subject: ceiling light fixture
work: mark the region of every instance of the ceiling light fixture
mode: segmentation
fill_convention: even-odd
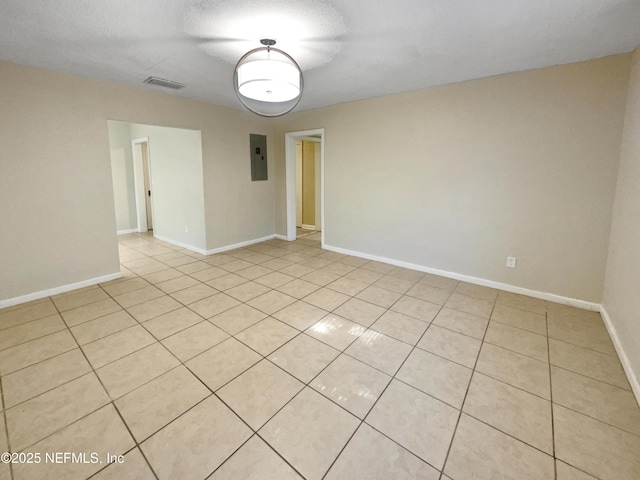
[[[241,103],[249,110],[259,115],[267,117],[274,117],[286,114],[295,108],[301,98],[303,90],[303,76],[300,68],[293,58],[281,50],[274,48],[276,40],[264,38],[259,41],[263,46],[250,51],[240,58],[234,70],[234,85],[236,93]]]

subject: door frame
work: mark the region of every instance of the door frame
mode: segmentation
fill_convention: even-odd
[[[287,240],[292,241],[296,240],[296,145],[295,147],[296,140],[310,140],[319,141],[312,135],[319,135],[320,151],[320,216],[321,246],[325,245],[325,232],[326,230],[324,208],[324,172],[325,128],[291,132],[285,133],[285,157],[286,179],[286,210]]]
[[[136,211],[137,228],[137,232],[142,233],[148,231],[148,224],[146,208],[146,197],[147,193],[145,187],[143,161],[142,156],[138,156],[137,149],[139,145],[146,144],[147,154],[148,171],[149,175],[148,182],[151,190],[153,190],[151,157],[149,141],[149,137],[141,137],[131,140],[133,164]],[[152,193],[150,202],[152,212],[155,212],[154,196]],[[139,150],[142,151],[142,146]]]

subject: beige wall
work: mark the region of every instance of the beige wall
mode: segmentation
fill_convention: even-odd
[[[604,292],[603,304],[617,332],[618,338],[626,354],[630,366],[636,374],[635,387],[639,387],[638,380],[640,373],[640,309],[638,305],[638,294],[640,290],[640,46],[633,54],[623,135],[621,149],[617,188],[613,213],[609,254]]]
[[[0,61],[0,103],[2,110],[0,117],[0,259],[0,301],[87,280],[119,271],[107,120],[112,120],[202,130],[202,144],[207,248],[211,249],[272,234],[274,229],[273,181],[250,182],[249,133],[268,134],[269,158],[273,159],[272,122],[242,111],[184,99],[174,96],[130,88]],[[269,179],[274,178],[271,160]]]
[[[118,272],[115,219],[107,129],[107,119],[202,131],[206,248],[212,249],[268,235],[285,232],[284,165],[284,132],[325,127],[325,199],[326,241],[330,245],[533,289],[596,302],[601,300],[630,61],[627,55],[513,74],[298,113],[270,121],[241,111],[0,61],[2,115],[0,119],[0,230],[0,300]],[[269,182],[250,182],[249,133],[268,134]],[[506,255],[518,256],[518,268],[512,271],[504,266]]]
[[[630,58],[627,54],[602,59],[518,73],[308,111],[285,117],[279,126],[276,179],[276,232],[285,235],[284,145],[282,139],[284,132],[325,127],[325,238],[328,245],[588,301],[599,302],[602,294]],[[517,269],[508,269],[505,265],[508,254],[518,258]]]
[[[137,228],[134,176],[130,129],[129,123],[109,122],[108,127],[111,165],[116,223],[117,232],[133,230]]]
[[[315,176],[316,169],[315,166],[315,142],[303,141],[302,145],[302,222],[303,225],[316,226],[315,211],[316,213]]]

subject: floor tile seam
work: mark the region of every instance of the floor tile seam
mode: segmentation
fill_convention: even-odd
[[[444,470],[444,465],[441,471],[437,467],[421,457],[388,435],[384,432],[380,430],[375,426],[367,422],[366,417],[363,423],[369,427],[395,444],[399,447],[413,456],[422,462],[428,465],[439,473],[442,473]]]
[[[129,315],[133,320],[135,322],[133,325],[129,325],[105,335],[100,337],[96,338],[84,343],[83,345],[87,345],[94,342],[104,339],[110,336],[121,332],[129,328],[131,328],[142,324],[142,322],[140,322],[133,317],[133,316],[129,314]],[[73,327],[66,327],[71,331],[77,327],[75,326]],[[85,324],[80,324],[83,325]]]
[[[545,318],[545,333],[540,333],[530,330],[514,325],[507,323],[497,319],[491,318],[487,319],[491,322],[495,322],[503,326],[509,327],[513,329],[517,329],[517,330],[526,332],[532,335],[541,336],[539,337],[549,338],[548,331],[546,324],[546,316]]]
[[[585,346],[580,344],[574,343],[566,339],[562,339],[552,336],[548,336],[549,339],[571,345],[578,348],[599,354],[608,356],[608,357],[617,359],[619,361],[620,359],[616,353],[608,353]]]
[[[122,278],[115,281],[115,284],[111,284],[110,282],[107,282],[97,285],[101,288],[112,297],[123,295],[137,291],[150,286],[155,286],[142,277],[138,275],[138,278]],[[132,288],[116,294],[113,294],[107,291],[106,287],[113,285],[117,285],[123,283],[134,280],[138,280],[138,279],[142,280],[147,284],[141,286]]]
[[[497,294],[503,290],[497,289],[492,289],[496,291],[496,295],[493,299],[489,299],[487,298],[460,292],[456,291],[462,283],[467,283],[462,280],[460,280],[457,287],[456,288],[453,293],[458,293],[459,295],[463,295],[469,297],[491,303],[491,304],[495,304],[497,299]],[[488,288],[493,288],[491,287],[485,287]],[[472,284],[470,285],[474,285],[476,284]]]
[[[37,337],[32,338],[9,346],[4,348],[0,348],[0,354],[12,348],[19,347],[28,343],[32,341],[35,341],[57,333],[59,333],[69,328],[64,321],[64,326],[56,330]]]
[[[28,449],[56,434],[68,427],[79,422],[80,421],[85,419],[89,416],[106,407],[113,404],[108,395],[106,395],[109,400],[95,408],[87,413],[60,427],[42,437],[40,437],[36,440],[26,445],[21,447],[18,451],[23,452]],[[89,372],[89,374],[93,372]]]
[[[446,357],[439,353],[428,350],[427,349],[416,344],[415,347],[421,351],[422,351],[445,360],[459,366],[464,368],[473,372],[473,367],[463,364],[459,362]],[[479,355],[480,348],[479,348],[476,357],[476,359]]]
[[[200,320],[197,322],[175,331],[170,334],[160,338],[155,334],[148,328],[144,324],[150,321],[155,320],[165,314],[163,314],[150,319],[143,322],[139,322],[139,325],[145,328],[145,329],[157,342],[161,342],[166,339],[171,337],[179,333],[181,333],[190,328],[203,322],[208,320],[190,309],[188,309],[200,317]],[[174,312],[179,309],[177,309],[170,312],[165,313],[170,313]]]
[[[613,429],[619,432],[630,435],[639,439],[640,439],[640,433],[635,433],[610,423],[606,421],[586,413],[564,405],[557,402],[553,402],[551,406],[557,406],[569,411],[597,422]]]
[[[446,468],[456,435],[463,412],[473,378],[473,376],[477,368],[483,344],[485,340],[489,325],[488,321],[484,331],[484,332],[480,349],[477,356],[472,370],[472,374],[467,385],[459,411],[458,416],[444,460],[441,471],[443,476]],[[494,302],[489,318],[491,317],[496,306]]]
[[[499,299],[500,297],[498,293],[498,295],[496,299],[496,304],[499,305],[506,307],[517,309],[517,310],[522,311],[541,316],[545,316],[545,315],[547,311],[546,306],[544,312],[541,313],[538,311],[529,310],[521,306],[516,306],[508,303],[500,302]],[[512,293],[505,290],[499,289],[498,288],[499,293],[502,292],[507,293]],[[534,297],[527,297],[530,298],[536,298]],[[519,295],[521,294],[517,294],[515,295]]]
[[[216,345],[211,347],[197,355],[193,357],[185,362],[180,363],[193,375],[213,394],[233,381],[250,369],[260,362],[266,358],[257,352],[251,348],[252,351],[260,356],[260,359],[255,362],[251,364],[235,375],[230,379],[216,388],[215,390],[210,387],[187,363],[188,363],[226,341],[232,338],[237,341],[236,339],[230,336],[230,337],[224,340]]]
[[[9,431],[7,421],[7,417],[5,405],[4,392],[3,384],[2,379],[3,376],[0,371],[0,407],[2,407],[2,413],[4,424],[4,434],[7,448],[7,452],[12,452],[11,443],[9,436]],[[14,478],[13,468],[14,469],[12,462],[8,462],[9,464],[9,469],[10,479]],[[6,452],[0,452],[1,454]]]
[[[532,360],[543,365],[548,365],[550,364],[545,361],[543,361],[517,351],[486,341],[486,336],[485,334],[485,339],[483,339],[482,346],[487,345],[489,345],[495,348],[498,348],[507,352],[518,355],[522,357],[524,357],[529,360]]]
[[[27,308],[31,308],[48,302],[52,303],[50,295],[45,297],[41,297],[21,303],[3,307],[1,310],[3,314],[16,311]],[[83,288],[89,288],[88,286]]]
[[[43,320],[50,316],[59,315],[61,319],[63,317],[62,316],[56,313],[52,313],[54,314],[49,314],[22,322],[8,327],[2,327],[0,322],[0,333],[5,332],[10,329],[13,328],[21,327],[27,325],[36,321]]]
[[[181,302],[173,297],[174,294],[181,292],[199,285],[205,285],[210,288],[211,288],[217,291],[210,296],[217,294],[215,293],[220,293],[221,291],[197,279],[192,279],[199,283],[195,284],[169,292],[165,290],[157,284],[153,285],[165,294],[165,295],[170,296],[175,300]],[[187,277],[194,278],[187,275],[182,275]],[[182,277],[176,277],[177,279]],[[158,283],[163,283],[162,281]],[[170,281],[175,279],[171,279]],[[203,297],[206,298],[208,297]],[[191,302],[194,303],[196,302]]]
[[[508,326],[521,331],[525,332],[542,336],[546,336],[546,334],[544,335],[533,331],[528,329],[513,325],[497,319],[491,318],[490,317],[489,321],[498,323],[502,325]]]
[[[432,304],[434,307],[438,307],[438,313],[429,321],[420,318],[407,313],[392,309],[400,300],[406,296],[403,296],[396,301],[396,302],[386,309],[384,313],[380,315],[382,316],[389,311],[401,314],[430,325],[435,319],[440,312],[441,312],[444,305],[433,304],[432,302],[428,302],[423,300],[417,299],[414,297],[409,297],[411,298],[428,303]],[[372,302],[366,302],[377,307],[381,308],[385,308],[377,305],[370,303]],[[363,301],[367,300],[357,299]],[[380,317],[375,320],[377,321]]]
[[[406,381],[401,379],[394,376],[392,379],[420,393],[425,395],[458,411],[462,411],[462,405],[458,406],[453,405],[447,401],[440,398],[435,395],[435,394],[424,391],[420,388]],[[471,377],[469,377],[469,382],[471,381]]]
[[[485,340],[482,342],[491,345],[495,347],[501,348],[508,351],[537,361],[547,365],[550,363],[546,360],[542,360],[531,355],[515,349],[510,347],[506,347],[497,343],[494,341]],[[545,355],[547,359],[549,358],[548,351],[548,339],[545,336],[545,344],[547,347],[547,355]]]
[[[125,331],[139,326],[143,328],[145,332],[149,334],[153,338],[153,342],[144,345],[128,353],[97,367],[90,362],[91,367],[95,369],[95,370],[99,370],[116,362],[132,355],[139,352],[144,349],[152,346],[155,344],[161,344],[163,348],[167,349],[166,348],[142,323],[138,322],[138,325],[134,325],[109,335],[83,345],[79,344],[73,332],[70,332],[78,344],[80,348],[84,355],[84,347],[113,336],[121,333]]]
[[[97,300],[91,301],[84,304],[75,306],[71,308],[63,310],[60,310],[57,304],[52,300],[57,312],[63,318],[63,313],[67,313],[77,309],[98,303],[107,299],[103,298]],[[91,290],[97,290],[98,288],[104,292],[100,284],[96,284],[96,289]],[[77,294],[80,295],[85,292],[81,292]],[[54,298],[51,296],[47,298]],[[111,296],[108,297],[113,299]],[[125,307],[120,307],[123,308]]]
[[[253,438],[255,437],[259,439],[273,452],[283,461],[291,468],[303,479],[305,478],[303,475],[276,450],[255,431],[252,431],[252,433],[247,440],[242,443],[239,447],[213,470],[205,479],[206,480],[212,479],[214,474],[233,458],[236,453]]]
[[[615,385],[579,372],[573,371],[563,366],[555,365],[557,364],[550,363],[551,367],[568,372],[572,374],[595,382],[600,383],[608,387],[611,387],[626,393],[631,394],[634,399],[635,397],[632,390],[621,387],[619,385]]]
[[[499,383],[515,389],[535,397],[541,400],[543,400],[551,405],[551,401],[550,398],[546,398],[536,393],[534,393],[519,386],[513,384],[503,379],[498,378],[488,373],[486,373],[476,368],[474,370],[474,374],[477,373],[481,375],[489,378]]]
[[[412,347],[418,345],[415,343],[411,343],[405,340],[399,338],[389,333],[386,333],[375,329],[374,326],[380,319],[381,318],[377,318],[367,329],[369,330],[376,331],[375,332],[386,336],[403,343]],[[431,324],[430,323],[422,322],[425,323],[425,331],[428,329]],[[421,333],[420,338],[423,337]]]
[[[553,392],[552,369],[550,348],[549,329],[549,322],[548,313],[545,312],[545,329],[546,333],[547,355],[547,360],[549,365],[548,369],[549,375],[549,392],[551,404],[551,411],[550,420],[551,418],[552,451],[554,459],[556,455],[556,444],[555,421],[555,414],[553,406],[554,403],[553,398]],[[554,473],[556,479],[557,477],[557,466],[554,460]]]
[[[128,311],[128,310],[122,307],[116,303],[118,310],[92,318],[70,326],[67,320],[62,316],[61,316],[66,325],[69,329],[78,327],[79,326],[84,325],[90,322],[102,319],[107,316],[115,314],[124,311],[130,316],[133,317]],[[108,299],[113,300],[112,297]],[[134,319],[135,321],[135,316]]]
[[[232,337],[243,345],[262,357],[262,359],[267,359],[268,361],[268,356],[272,355],[273,353],[294,340],[296,338],[303,334],[305,332],[297,331],[298,333],[288,340],[273,350],[271,351],[266,355],[263,354],[259,352],[249,345],[238,338],[237,339],[235,335],[230,336]],[[251,328],[251,326],[246,329],[245,329],[241,332],[237,333],[241,333],[246,330],[250,328]],[[263,320],[261,320],[255,324],[253,325],[255,325]],[[216,391],[219,390],[218,388]],[[285,322],[280,322],[283,323]],[[294,327],[289,327],[292,328]],[[298,329],[293,329],[296,330]],[[258,363],[260,362],[255,362]],[[282,367],[277,367],[280,368]],[[287,372],[290,375],[289,373]]]
[[[170,420],[154,430],[139,440],[135,437],[133,433],[130,429],[128,424],[121,413],[119,408],[115,405],[115,401],[112,402],[118,413],[121,419],[126,426],[134,441],[136,446],[142,451],[141,446],[147,441],[166,427],[175,422],[199,405],[209,399],[216,396],[209,390],[207,395],[196,402],[181,413],[176,416]]]
[[[37,394],[24,399],[19,402],[5,408],[9,410],[21,405],[31,400],[33,400],[48,393],[49,393],[58,388],[69,384],[74,381],[84,376],[91,374],[92,372],[91,370],[87,370],[70,379],[56,385],[48,389]]]
[[[311,389],[314,393],[319,395],[323,398],[327,400],[358,420],[360,422],[358,426],[343,447],[340,452],[334,459],[329,469],[337,459],[342,451],[346,446],[349,442],[357,430],[364,420],[355,415],[343,406],[337,403],[330,398],[327,397],[318,391],[310,385],[316,378],[334,362],[339,358],[341,353],[345,353],[342,350],[338,355],[333,358],[323,369],[310,380],[306,383],[302,382],[290,373],[283,368],[273,362],[268,357],[263,357],[263,359],[268,361],[275,366],[287,374],[291,376],[297,380],[303,385],[301,389],[286,402],[272,415],[266,420],[265,420],[257,430],[255,430],[245,422],[235,410],[229,405],[225,404],[237,416],[258,436],[266,443],[293,468],[297,472],[304,478],[305,478],[300,472],[291,465],[290,465],[288,461],[273,448],[270,443],[259,434],[259,431],[266,425],[281,411],[288,405],[299,395],[307,388]],[[215,391],[218,392],[224,385],[219,388]],[[224,402],[215,392],[214,392],[219,399]],[[296,337],[304,333],[305,332],[300,332]],[[234,380],[240,375],[231,380],[227,384]],[[259,362],[255,362],[257,363],[248,368],[251,368]],[[292,339],[285,343],[285,344],[294,339]],[[324,477],[328,471],[322,476]],[[268,355],[270,355],[274,352],[272,352]],[[282,346],[277,348],[281,348],[284,344]],[[390,384],[390,382],[386,385]]]
[[[134,307],[142,304],[147,302],[167,295],[166,293],[159,289],[156,290],[159,290],[162,294],[163,295],[159,295],[134,304],[128,305],[126,306],[121,303],[120,302],[116,297],[112,297],[113,300],[122,308],[126,310],[126,309]]]
[[[561,366],[557,364],[552,361],[550,364],[552,367],[559,368],[589,379],[597,381],[613,387],[633,393],[630,387],[628,388],[622,387],[619,385],[613,384],[598,378],[593,377],[580,372],[575,371],[571,369],[566,366]],[[626,375],[624,378],[626,379]]]
[[[60,353],[51,356],[46,358],[30,364],[13,371],[6,373],[2,373],[2,376],[5,377],[21,371],[36,365],[38,365],[52,359],[68,353],[77,348],[81,350],[79,347],[75,347]],[[55,335],[61,332],[55,332],[49,335]],[[45,338],[44,336],[40,338]],[[1,374],[1,369],[0,372]]]
[[[488,427],[501,433],[517,441],[518,442],[536,450],[540,453],[544,454],[552,459],[555,459],[555,453],[551,453],[547,452],[536,446],[518,437],[514,433],[510,433],[505,430],[490,423],[489,422],[469,413],[468,411],[462,410],[462,414],[463,414],[483,424]],[[552,445],[553,443],[553,436],[552,438]]]
[[[577,470],[591,478],[595,480],[608,480],[604,478],[597,476],[597,474],[588,472],[581,467],[573,464],[569,459],[565,459],[558,457],[554,457],[554,464],[557,464],[558,461],[564,463],[569,466],[576,470]],[[557,472],[557,467],[556,470]]]
[[[316,379],[320,376],[334,363],[338,360],[342,354],[346,355],[355,360],[371,368],[375,368],[364,362],[346,353],[328,345],[329,344],[324,344],[335,350],[339,352],[334,358],[330,361],[316,374],[307,382],[304,382],[300,380],[292,374],[287,371],[282,367],[276,364],[270,359],[267,357],[263,358],[268,361],[289,375],[295,378],[303,384],[303,387],[300,391],[304,390],[304,388],[309,388],[334,404],[343,410],[356,418],[360,419],[358,416],[351,412],[346,408],[342,405],[318,391],[312,384]],[[375,370],[379,371],[385,374],[389,379],[389,384],[391,380],[391,376],[377,369]],[[277,349],[272,352],[268,355],[272,354],[279,349]],[[318,340],[313,337],[308,336],[313,339]],[[305,334],[302,331],[301,334]],[[294,397],[298,395],[296,394]],[[265,424],[269,422],[267,421]]]
[[[162,313],[156,315],[147,319],[141,321],[141,320],[137,319],[135,315],[127,309],[124,309],[137,323],[141,325],[141,324],[159,317],[166,314],[171,313],[179,309],[185,307],[181,303],[180,306],[175,307],[171,307],[171,309]],[[158,297],[155,299],[149,300],[146,304],[162,297]],[[138,306],[144,304],[139,304]],[[133,308],[132,306],[128,308]],[[192,313],[197,313],[196,311]],[[75,327],[70,327],[73,328]]]
[[[364,418],[362,419],[354,415],[359,422],[357,426],[351,434],[345,443],[332,461],[329,466],[321,477],[321,480],[324,480],[328,474],[342,454],[346,448],[358,431],[364,422]]]
[[[483,341],[479,338],[475,337],[466,333],[461,332],[457,330],[453,330],[453,329],[447,326],[444,326],[435,322],[437,318],[438,317],[434,317],[432,321],[428,323],[431,324],[435,326],[460,335],[467,337],[467,338],[475,340],[479,342]]]
[[[98,376],[97,370],[91,363],[86,355],[86,354],[79,344],[77,339],[70,330],[70,333],[76,343],[94,375],[97,379],[106,395],[110,401],[107,405],[111,405],[116,412],[135,445],[135,447],[138,447],[154,477],[158,480],[158,476],[142,450],[139,445],[129,426],[124,419],[121,413],[99,375]],[[105,408],[103,406],[99,408]],[[107,295],[109,295],[106,291]]]
[[[169,373],[180,368],[185,365],[181,364],[178,364],[171,367],[167,370],[141,383],[134,388],[121,395],[117,397],[113,397],[107,390],[107,394],[111,400],[114,404],[130,394],[135,392],[146,386],[164,375]]]
[[[263,423],[259,429],[255,431],[256,433],[274,417],[281,410],[287,405],[306,388],[309,388],[352,416],[360,420],[360,418],[332,399],[317,391],[311,384],[320,375],[343,354],[347,355],[355,360],[368,366],[374,368],[361,360],[357,359],[346,354],[344,350],[339,350],[323,342],[320,342],[339,352],[338,354],[314,376],[307,382],[303,382],[285,369],[268,358],[272,354],[279,349],[296,338],[305,333],[301,330],[297,335],[280,346],[266,356],[262,356],[258,351],[257,353],[263,357],[262,359],[255,363],[233,378],[215,390],[216,395],[219,390],[230,383],[255,365],[263,360],[267,361],[288,375],[294,378],[304,386],[290,399],[281,407],[267,420]],[[306,335],[313,339],[318,340],[313,337]],[[390,377],[389,375],[385,373],[386,376]],[[251,348],[247,344],[246,347]],[[240,416],[235,411],[233,412]],[[356,338],[352,343],[358,339]],[[391,378],[388,383],[389,385]]]
[[[113,336],[135,327],[139,326],[143,326],[142,324],[148,321],[142,322],[138,321],[133,315],[129,314],[130,317],[134,319],[136,323],[135,325],[131,325],[122,329],[104,336],[83,344],[78,343],[80,346],[80,348],[87,346]],[[78,325],[75,325],[72,327],[67,326],[67,330],[72,334],[74,333],[72,329],[77,327]],[[53,333],[59,333],[58,331]],[[80,324],[81,326],[85,324]],[[73,337],[75,338],[75,334]],[[156,318],[158,317],[153,317]]]

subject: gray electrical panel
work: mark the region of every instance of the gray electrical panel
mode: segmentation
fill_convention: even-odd
[[[257,181],[268,180],[267,165],[267,137],[264,135],[254,134],[250,134],[251,164],[251,175],[252,181]]]

